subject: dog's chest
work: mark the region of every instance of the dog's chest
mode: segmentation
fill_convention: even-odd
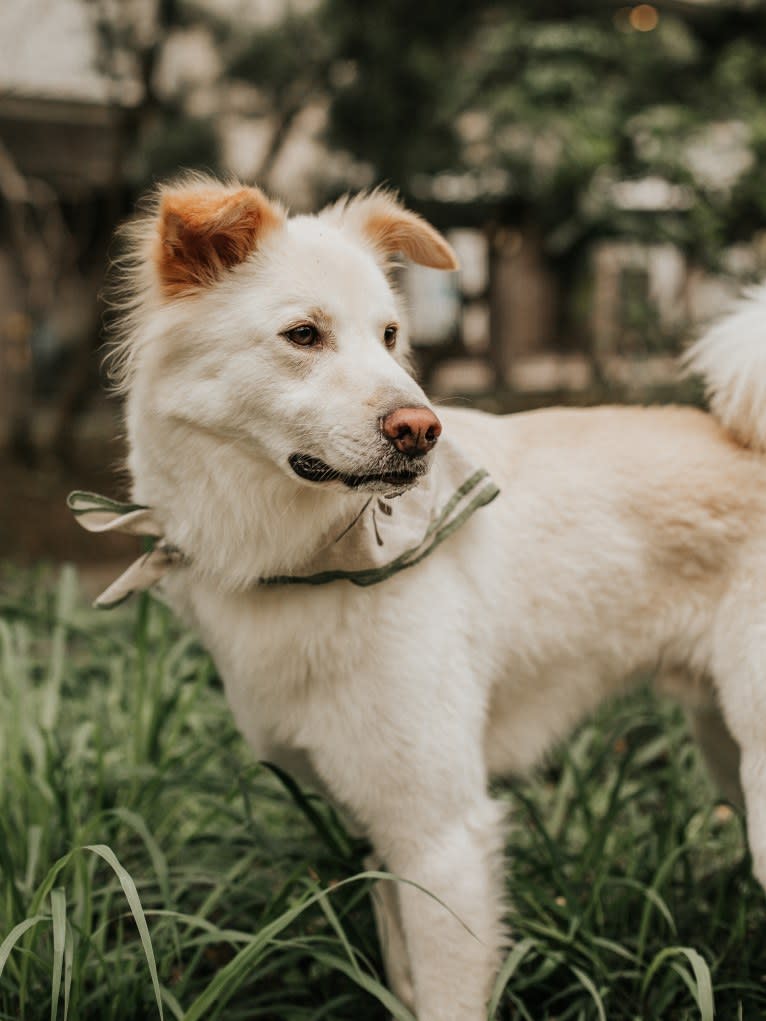
[[[380,616],[381,631],[385,631],[385,605],[346,584],[319,586],[298,586],[268,587],[237,595],[223,594],[198,587],[184,594],[185,609],[213,657],[225,683],[228,698],[240,726],[249,731],[248,720],[257,716],[258,728],[272,733],[281,740],[292,741],[317,702],[326,707],[347,696],[364,672],[370,656],[375,660],[378,630],[369,628],[370,616]],[[171,601],[182,611],[171,594]]]

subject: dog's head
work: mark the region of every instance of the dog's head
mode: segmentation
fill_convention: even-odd
[[[141,330],[133,329],[125,375],[151,390],[151,404],[160,414],[253,446],[301,485],[387,492],[402,491],[426,472],[442,427],[423,392],[409,372],[407,336],[397,298],[387,273],[396,252],[421,264],[445,270],[458,268],[453,250],[432,227],[385,192],[376,192],[340,202],[315,216],[289,217],[258,189],[194,180],[165,188],[141,229],[142,294],[135,302],[135,317],[142,316]]]

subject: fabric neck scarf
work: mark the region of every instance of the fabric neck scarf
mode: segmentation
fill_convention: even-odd
[[[452,442],[441,440],[433,469],[412,489],[396,497],[374,496],[294,574],[261,578],[257,584],[270,585],[302,584],[317,585],[344,580],[360,586],[374,585],[421,561],[480,508],[491,502],[500,492],[484,468],[478,467]],[[136,591],[148,589],[174,567],[193,562],[195,551],[182,551],[167,541],[152,507],[118,502],[96,494],[75,490],[66,500],[80,525],[91,532],[121,532],[144,537],[149,549],[96,599],[97,608],[113,608]]]

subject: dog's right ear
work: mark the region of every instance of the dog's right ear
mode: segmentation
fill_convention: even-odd
[[[166,189],[161,194],[157,218],[158,237],[155,252],[155,265],[163,293],[168,297],[175,297],[201,289],[220,279],[226,270],[244,261],[256,248],[266,234],[279,227],[284,221],[284,214],[258,188],[225,186],[214,182],[194,183]]]
[[[404,207],[393,194],[382,188],[370,193],[364,193],[351,199],[342,200],[329,210],[330,215],[338,218],[343,226],[359,234],[386,261],[399,252],[414,262],[432,268],[451,271],[459,269],[459,262],[453,249],[442,235],[423,218]]]

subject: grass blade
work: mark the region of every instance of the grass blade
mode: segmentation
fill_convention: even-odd
[[[696,983],[696,988],[693,992],[699,1008],[701,1021],[713,1021],[715,1010],[714,996],[710,971],[706,961],[694,948],[682,946],[665,948],[657,954],[646,972],[642,986],[642,995],[645,996],[651,982],[661,965],[670,958],[680,955],[686,957],[692,969]]]
[[[316,960],[346,975],[356,984],[378,1000],[397,1021],[416,1021],[411,1012],[379,981],[355,968],[344,959],[321,951],[316,951],[311,954]]]
[[[150,973],[160,1018],[163,1021],[164,1016],[161,992],[154,952],[144,912],[135,883],[130,875],[120,863],[112,850],[106,845],[87,845],[85,849],[95,853],[108,863],[115,873],[128,902],[136,924]]]
[[[64,956],[64,1021],[68,1019],[73,972],[74,952],[74,935],[71,924],[67,920]]]
[[[49,920],[50,916],[44,915],[36,915],[17,924],[8,934],[0,945],[0,977],[2,974],[6,964],[11,953],[16,944],[22,936],[40,922]]]
[[[583,971],[578,967],[573,965],[569,965],[570,969],[590,995],[596,1007],[600,1021],[607,1021],[607,1017],[602,998],[592,979]]]
[[[537,945],[537,941],[531,937],[526,937],[513,947],[506,959],[497,977],[487,1012],[487,1016],[490,1021],[494,1018],[504,991],[508,983],[519,966],[532,948]]]
[[[60,996],[66,938],[66,896],[63,887],[56,887],[50,892],[51,906],[53,949],[53,961],[51,987],[51,1021],[55,1021],[58,1011],[58,1005]]]

